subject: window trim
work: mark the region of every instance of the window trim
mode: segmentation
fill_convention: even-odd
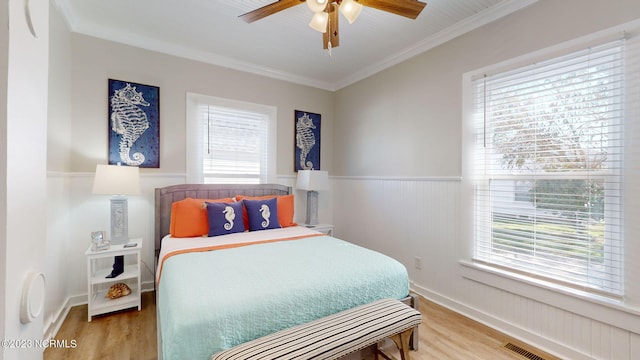
[[[267,170],[267,175],[261,183],[272,183],[276,181],[277,149],[277,107],[259,104],[193,93],[187,93],[186,98],[186,183],[203,183],[204,179],[203,174],[203,157],[201,144],[202,124],[199,118],[199,112],[198,107],[201,105],[207,105],[238,109],[249,111],[266,115],[268,119],[268,127],[267,162],[266,166]]]
[[[468,72],[462,75],[462,90],[461,163],[462,174],[460,220],[461,226],[459,233],[463,244],[460,263],[460,271],[464,278],[518,295],[533,299],[568,311],[575,312],[602,322],[633,331],[638,331],[640,325],[631,323],[638,320],[640,313],[640,286],[630,280],[640,276],[640,263],[635,255],[640,252],[640,243],[625,242],[624,268],[625,296],[618,301],[607,298],[605,302],[595,294],[583,293],[549,284],[543,284],[538,280],[516,276],[509,278],[503,274],[495,276],[501,271],[472,262],[475,251],[474,232],[475,228],[473,168],[474,154],[473,150],[475,142],[473,128],[474,124],[473,79],[479,76],[511,68],[525,66],[546,59],[565,55],[587,47],[601,44],[627,36],[627,59],[640,54],[640,19],[623,24],[562,43]],[[607,316],[593,315],[597,308],[589,307],[586,303],[594,303],[619,310],[617,314]],[[634,64],[635,72],[626,79],[633,79],[627,87],[633,87],[627,94],[640,92],[640,74],[636,73],[640,65]],[[628,221],[623,230],[627,238],[640,236],[640,225]],[[636,103],[625,107],[626,118],[640,114],[640,104]],[[626,178],[623,182],[625,197],[640,188]],[[627,217],[637,216],[640,211],[628,203],[623,207]],[[633,168],[636,178],[640,175],[640,165]],[[640,131],[639,124],[634,130],[637,135]],[[631,135],[631,131],[625,131],[625,138]],[[583,308],[589,308],[585,311],[577,310]],[[566,297],[567,293],[571,293],[571,297]]]
[[[495,267],[532,277],[545,279],[549,282],[562,284],[567,287],[579,289],[616,298],[624,294],[624,273],[616,270],[623,265],[623,254],[616,250],[624,247],[618,226],[624,225],[617,215],[622,213],[620,203],[614,202],[604,214],[608,225],[604,230],[609,229],[606,246],[613,251],[603,251],[605,264],[613,264],[613,266],[606,266],[601,278],[588,276],[597,269],[586,263],[582,275],[583,279],[570,279],[569,270],[559,265],[545,263],[544,256],[532,255],[530,261],[525,261],[526,265],[522,266],[511,260],[509,256],[501,257],[493,244],[495,239],[492,235],[495,229],[494,214],[494,202],[500,202],[499,194],[494,194],[494,183],[524,179],[550,180],[602,178],[605,182],[613,176],[616,184],[621,184],[623,179],[621,173],[615,165],[613,169],[544,173],[536,169],[511,172],[493,164],[496,154],[492,149],[494,134],[510,131],[510,128],[504,128],[506,120],[489,118],[490,122],[481,115],[483,101],[501,103],[504,95],[508,96],[507,100],[514,96],[510,91],[500,92],[505,86],[536,83],[532,93],[536,100],[541,96],[547,96],[548,90],[540,84],[543,79],[536,76],[539,72],[551,71],[553,78],[563,77],[567,72],[572,73],[576,63],[581,69],[592,56],[592,49],[596,57],[605,54],[604,60],[616,62],[626,55],[624,44],[617,39],[595,47],[591,46],[571,53],[566,56],[552,56],[533,65],[518,66],[499,72],[489,81],[484,77],[472,80],[475,95],[472,102],[482,107],[475,107],[475,123],[474,168],[480,171],[475,183],[477,190],[475,200],[476,217],[481,219],[476,223],[474,260]],[[622,123],[617,121],[625,118],[624,110],[617,110],[610,119],[614,122],[609,124],[613,133],[607,148],[613,155],[620,146]],[[613,185],[613,189],[604,192],[623,200],[620,187]],[[528,126],[538,126],[538,119],[523,118],[522,122]],[[621,159],[618,155],[610,159],[611,164],[617,164]],[[618,72],[606,75],[617,80]],[[536,243],[540,240],[535,236],[527,239]],[[504,206],[507,214],[517,215]],[[497,88],[499,92],[495,97],[492,92]],[[565,223],[566,219],[558,218],[559,222]],[[613,93],[617,96],[624,96],[624,93]],[[590,118],[584,118],[587,122],[591,124]],[[618,68],[625,74],[625,68]],[[508,254],[518,253],[508,250]],[[602,105],[596,104],[599,110]],[[568,254],[563,254],[564,260]]]
[[[461,275],[464,279],[486,285],[496,289],[537,301],[538,302],[562,309],[569,312],[632,332],[637,333],[640,329],[640,307],[627,304],[621,300],[617,300],[581,291],[506,271],[472,261],[462,260],[459,262]]]

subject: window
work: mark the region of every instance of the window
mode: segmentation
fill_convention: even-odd
[[[188,137],[193,140],[189,142],[187,154],[187,171],[190,182],[207,183],[263,183],[272,182],[275,170],[275,109],[272,107],[204,96],[188,94]]]
[[[489,265],[602,295],[619,296],[623,295],[623,227],[622,204],[625,83],[624,42],[621,40],[531,65],[473,79],[474,133],[475,232],[475,260]]]

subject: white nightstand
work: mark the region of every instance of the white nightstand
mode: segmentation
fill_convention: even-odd
[[[301,225],[323,233],[324,233],[329,236],[333,236],[333,232],[334,226],[331,224],[317,224],[315,225]]]
[[[88,321],[92,321],[92,316],[129,308],[136,307],[141,311],[141,257],[142,239],[132,239],[128,242],[137,244],[131,247],[126,247],[122,244],[118,245],[113,245],[107,250],[92,251],[91,246],[85,253],[87,260],[88,304]],[[126,283],[131,289],[131,294],[115,299],[104,298],[110,286],[119,282]],[[125,263],[124,272],[114,278],[105,278],[112,272],[113,258],[116,256],[124,256]],[[130,260],[135,257],[135,262]]]

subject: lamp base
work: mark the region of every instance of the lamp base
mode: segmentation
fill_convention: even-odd
[[[111,237],[110,244],[125,244],[129,242],[128,233],[128,205],[126,196],[113,196],[111,199]],[[124,272],[124,256],[115,256],[112,272],[105,278],[115,278]]]
[[[129,241],[128,234],[128,205],[126,196],[113,196],[111,199],[111,234],[110,244],[124,244]]]
[[[318,225],[318,192],[313,190],[307,192],[307,212],[306,225]]]

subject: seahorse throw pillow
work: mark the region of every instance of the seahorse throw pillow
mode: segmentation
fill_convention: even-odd
[[[243,200],[245,206],[247,210],[249,225],[249,230],[252,231],[280,228],[278,217],[277,198],[270,198],[272,199],[252,200]]]
[[[256,196],[258,197],[250,196],[238,195],[234,198],[238,201],[246,199],[247,200],[262,200],[266,199],[277,198],[278,217],[281,228],[282,227],[298,226],[294,221],[294,197],[293,193],[288,195],[283,195],[277,196],[273,195],[267,196]],[[244,217],[245,227],[248,228],[248,216],[246,212],[246,208],[245,206]]]
[[[208,235],[209,237],[241,232],[245,231],[242,213],[243,215],[243,206],[242,202],[229,202],[219,203],[206,202],[209,230]]]
[[[174,202],[171,207],[170,234],[175,238],[198,237],[207,236],[209,228],[207,215],[206,206],[202,207],[205,201],[212,202],[233,202],[232,198],[212,199],[200,199],[186,198],[182,200]]]

